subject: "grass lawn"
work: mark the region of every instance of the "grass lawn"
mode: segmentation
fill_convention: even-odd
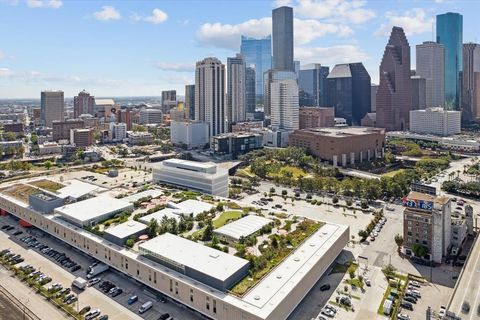
[[[227,221],[231,220],[238,219],[242,216],[242,211],[224,211],[220,216],[220,217],[212,221],[212,223],[215,229],[219,228],[227,223]]]
[[[272,178],[276,176],[280,176],[279,177],[283,176],[286,172],[290,172],[291,173],[293,178],[296,179],[300,176],[306,176],[307,174],[305,171],[299,168],[291,166],[286,165],[281,167],[280,171],[276,172],[270,172],[269,171],[268,176]]]
[[[50,180],[44,179],[36,181],[29,183],[32,185],[48,191],[54,192],[64,187],[65,186],[61,184]]]
[[[346,283],[352,286],[359,288],[363,288],[364,284],[362,280],[361,282],[360,279],[356,278],[352,279],[346,279],[345,282]]]
[[[402,168],[402,169],[395,170],[390,172],[388,172],[382,175],[384,177],[393,177],[397,174],[403,172],[405,169]]]
[[[358,268],[358,264],[348,262],[344,264],[335,263],[331,272],[330,273],[330,274],[339,273],[346,273],[351,271],[356,272],[357,268]]]
[[[237,170],[237,171],[236,175],[240,177],[251,178],[255,176],[255,174],[254,174],[250,171],[250,167],[248,167],[241,169]]]

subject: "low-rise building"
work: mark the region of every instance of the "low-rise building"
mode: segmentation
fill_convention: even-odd
[[[131,238],[135,240],[141,235],[145,234],[148,228],[145,224],[135,221],[128,221],[123,223],[122,223],[113,227],[107,228],[104,232],[104,238],[109,241],[121,246],[125,244],[127,240]]]
[[[461,111],[447,110],[437,107],[421,110],[416,110],[410,111],[410,131],[415,133],[439,135],[440,136],[449,136],[461,133]]]
[[[244,122],[239,122],[232,124],[232,132],[249,132],[252,130],[257,129],[261,129],[265,126],[263,126],[263,121],[246,121]]]
[[[209,133],[209,127],[206,122],[196,121],[188,121],[184,122],[172,121],[170,127],[170,137],[172,144],[179,146],[184,145],[189,149],[192,148],[202,148],[208,144]]]
[[[14,122],[10,123],[7,123],[3,125],[3,128],[4,132],[10,132],[19,133],[23,133],[24,129],[24,127],[23,123],[19,122]]]
[[[464,136],[443,137],[435,135],[427,134],[419,134],[410,132],[396,131],[392,131],[387,133],[387,138],[395,138],[416,140],[438,142],[440,147],[453,150],[459,151],[472,152],[476,152],[480,151],[480,140],[476,140],[472,138]]]
[[[320,107],[316,106],[314,107],[300,107],[299,112],[299,129],[303,129],[323,127],[333,127],[335,123],[334,121],[335,117],[335,109],[332,107]]]
[[[263,129],[252,129],[251,132],[259,133],[262,134],[263,138],[263,145],[266,147],[283,148],[287,146],[289,141],[289,137],[292,132],[293,131],[278,130],[274,130],[266,128],[261,128]]]
[[[263,148],[263,135],[259,133],[247,132],[242,133],[227,133],[211,137],[211,148],[216,156],[226,156],[232,159],[236,159],[240,155],[244,154],[257,149]]]
[[[68,119],[70,120],[62,121],[55,121],[57,120],[52,121],[52,133],[53,141],[59,142],[57,141],[61,140],[68,140],[71,138],[70,134],[72,129],[80,129],[84,128],[84,121],[79,119]]]
[[[59,143],[51,142],[46,142],[42,144],[40,144],[38,145],[39,149],[39,153],[40,155],[57,154],[61,153],[61,145],[57,144]]]
[[[165,183],[180,186],[214,195],[228,197],[228,170],[222,168],[213,163],[205,163],[176,159],[169,159],[153,165],[153,183]]]
[[[403,252],[409,256],[413,256],[421,250],[426,253],[423,258],[440,264],[443,256],[447,255],[449,249],[451,244],[451,200],[446,196],[439,196],[423,193],[416,191],[411,191],[408,196],[403,198],[404,211],[403,236],[404,241],[403,246]]]
[[[151,133],[147,132],[129,132],[128,134],[129,144],[134,145],[144,145],[151,144],[153,141],[153,136]]]
[[[374,159],[383,157],[385,144],[385,130],[378,128],[356,127],[334,127],[330,128],[306,129],[294,131],[289,138],[289,145],[292,146],[306,149],[313,155],[336,166],[345,166],[359,162],[370,161]]]
[[[238,241],[242,238],[246,238],[262,229],[265,225],[273,224],[273,221],[269,219],[255,215],[248,215],[244,217],[232,222],[225,225],[219,228],[214,230],[213,232],[222,239],[228,241]]]
[[[127,124],[125,123],[115,123],[111,122],[110,125],[109,135],[112,141],[122,141],[126,139],[127,135]]]
[[[81,148],[91,146],[93,143],[93,130],[91,129],[72,129],[70,132],[70,144],[74,145]]]

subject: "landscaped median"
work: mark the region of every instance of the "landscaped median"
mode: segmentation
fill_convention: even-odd
[[[3,257],[0,257],[0,264],[10,271],[22,282],[26,283],[30,287],[34,289],[34,291],[42,296],[48,301],[54,304],[57,308],[62,310],[66,314],[66,318],[70,318],[78,320],[84,319],[84,317],[77,312],[76,312],[74,308],[64,303],[60,298],[56,298],[56,292],[50,292],[45,288],[43,284],[37,282],[35,277],[30,277],[19,268],[5,260]]]

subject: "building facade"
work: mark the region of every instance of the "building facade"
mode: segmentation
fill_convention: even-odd
[[[294,21],[293,18],[293,8],[284,6],[272,10],[272,36],[273,58],[273,70],[291,71],[295,71],[294,64],[293,33],[294,35],[293,26]]]
[[[245,121],[246,117],[246,66],[244,57],[240,54],[237,54],[236,57],[231,57],[227,58],[227,120],[228,132],[233,123],[241,121]]]
[[[320,64],[310,64],[305,66],[302,66],[299,72],[298,82],[299,86],[299,102],[300,106],[327,106],[326,95],[327,77],[329,73],[329,67],[323,66]]]
[[[463,45],[463,64],[462,87],[462,118],[467,121],[471,121],[480,118],[480,45],[475,43],[467,43]]]
[[[95,99],[93,95],[92,97],[89,93],[84,90],[82,90],[78,95],[74,97],[74,118],[78,118],[79,116],[83,114],[87,114],[94,115]]]
[[[222,168],[213,163],[203,163],[177,159],[169,159],[156,164],[153,167],[153,183],[166,183],[185,187],[213,195],[227,197],[228,195],[228,170]]]
[[[403,198],[404,207],[403,242],[403,252],[409,256],[413,256],[417,249],[421,246],[426,248],[428,253],[424,258],[440,264],[443,256],[447,254],[447,250],[449,249],[451,240],[451,202],[449,198],[445,196],[439,197],[414,191],[411,191],[408,196]]]
[[[226,127],[226,121],[227,115],[225,103],[225,65],[221,61],[214,57],[210,57],[196,63],[195,86],[195,120],[209,123],[209,135],[212,136],[227,132]]]
[[[410,131],[416,133],[431,134],[441,136],[448,136],[461,133],[461,111],[446,110],[437,106],[437,108],[431,108],[423,110],[416,110],[410,111],[410,116],[411,120]]]
[[[376,97],[376,118],[377,126],[381,128],[385,128],[390,131],[395,130],[407,130],[409,127],[409,113],[411,109],[412,84],[410,77],[410,47],[403,29],[399,27],[393,27],[388,43],[385,49],[381,64],[379,69],[380,81]]]
[[[41,120],[43,125],[48,127],[52,127],[52,123],[54,120],[59,121],[64,121],[64,91],[41,91]]]
[[[284,80],[275,80],[271,83],[270,88],[271,114],[271,124],[273,128],[289,131],[297,130],[299,127],[299,116],[298,93],[298,87],[296,79],[286,79]],[[295,75],[292,71],[291,74]]]
[[[444,106],[445,100],[445,50],[443,45],[439,43],[431,41],[428,41],[416,46],[416,75],[426,79],[426,108]]]
[[[186,85],[185,88],[185,107],[186,115],[188,119],[193,120],[195,117],[195,86],[194,84],[192,85]]]
[[[127,124],[125,123],[110,123],[110,137],[112,141],[123,141],[127,136]]]
[[[176,90],[168,90],[166,91],[162,91],[162,98],[161,102],[162,104],[161,109],[164,114],[168,114],[173,107],[174,109],[177,105],[177,103]]]
[[[52,137],[53,141],[66,140],[70,139],[70,131],[73,129],[83,129],[84,127],[84,122],[83,120],[75,119],[68,119],[70,120],[62,121],[53,121],[52,124]]]
[[[139,120],[141,124],[158,124],[163,123],[163,113],[161,110],[155,109],[141,109],[139,115]]]
[[[245,57],[246,67],[253,67],[255,74],[255,87],[256,101],[261,104],[262,100],[264,87],[263,84],[263,73],[272,68],[272,61],[271,36],[269,36],[259,39],[243,36],[241,36],[241,42],[240,53]]]
[[[348,64],[339,64],[335,66],[327,77],[327,106],[332,106],[335,110],[335,116],[345,118],[349,125],[359,125],[363,117],[370,111],[371,103],[371,80],[369,75],[362,63],[350,63]]]
[[[132,130],[133,128],[133,124],[134,112],[130,109],[122,109],[117,111],[117,122],[120,123],[125,123],[127,127],[127,130]]]
[[[299,108],[299,129],[303,129],[323,127],[333,127],[334,125],[335,111],[333,107],[303,107],[303,106]]]
[[[209,143],[209,127],[206,122],[194,121],[184,121],[182,122],[172,121],[170,125],[170,139],[173,144],[179,146],[185,145],[187,149],[194,148],[202,148]]]
[[[436,16],[436,23],[437,43],[443,44],[445,51],[445,75],[444,79],[445,83],[445,101],[447,109],[459,110],[461,98],[461,74],[463,70],[463,54],[462,50],[463,40],[463,16],[457,13],[447,12],[449,13],[441,14]]]
[[[245,106],[246,116],[245,116],[247,120],[253,120],[256,108],[256,72],[254,66],[246,67],[245,74]],[[263,77],[262,79],[262,86],[263,84]],[[261,93],[263,94],[263,89]],[[262,99],[263,101],[263,95]]]
[[[412,110],[416,110],[425,109],[426,107],[426,79],[416,75],[415,76],[411,76],[412,86]]]
[[[263,135],[259,133],[255,133],[251,132],[249,133],[244,132],[240,133],[228,133],[212,137],[211,140],[211,148],[216,156],[227,156],[232,159],[237,159],[238,156],[263,147]]]
[[[302,129],[294,131],[289,138],[289,145],[292,146],[306,149],[314,156],[324,161],[327,161],[335,166],[346,166],[360,162],[369,161],[383,157],[385,144],[385,130],[378,128],[354,127],[334,127],[332,128]]]
[[[72,144],[78,147],[82,148],[87,147],[92,145],[94,141],[93,138],[93,130],[91,129],[71,129],[70,134],[70,144]]]

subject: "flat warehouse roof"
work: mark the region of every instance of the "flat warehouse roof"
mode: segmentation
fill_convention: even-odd
[[[134,207],[132,204],[126,201],[108,196],[104,195],[77,202],[55,209],[55,213],[58,213],[66,217],[70,217],[75,220],[82,221],[88,221],[109,213],[117,211],[130,209]]]
[[[160,196],[164,193],[162,191],[154,189],[150,189],[152,190],[147,190],[122,198],[124,200],[132,203],[142,198],[150,196],[153,198],[155,198]]]
[[[66,186],[58,190],[57,191],[58,196],[62,198],[71,197],[77,199],[95,191],[103,191],[107,189],[95,185],[77,180],[71,180],[66,182]]]
[[[186,215],[190,215],[191,213],[194,217],[195,216],[205,211],[211,210],[211,209],[215,207],[211,204],[196,200],[190,199],[179,203],[169,202],[167,203],[167,207],[174,209],[176,209],[177,214],[181,214],[182,213]]]
[[[167,208],[163,209],[155,212],[140,218],[139,219],[140,222],[147,224],[153,219],[157,220],[160,223],[164,216],[168,218],[173,218],[177,220],[177,222],[180,220],[180,216],[181,212],[176,212],[175,209]]]
[[[214,233],[218,234],[238,240],[241,236],[246,237],[256,232],[266,225],[274,221],[263,217],[254,215],[249,215],[223,226],[219,228],[214,230]]]
[[[118,238],[125,238],[147,229],[147,227],[145,224],[135,221],[132,220],[107,229],[104,231],[105,233]]]
[[[225,281],[244,267],[250,263],[246,260],[206,246],[169,233],[165,233],[139,245],[139,251],[146,250],[151,252],[159,258],[164,258],[210,276],[210,277]]]

